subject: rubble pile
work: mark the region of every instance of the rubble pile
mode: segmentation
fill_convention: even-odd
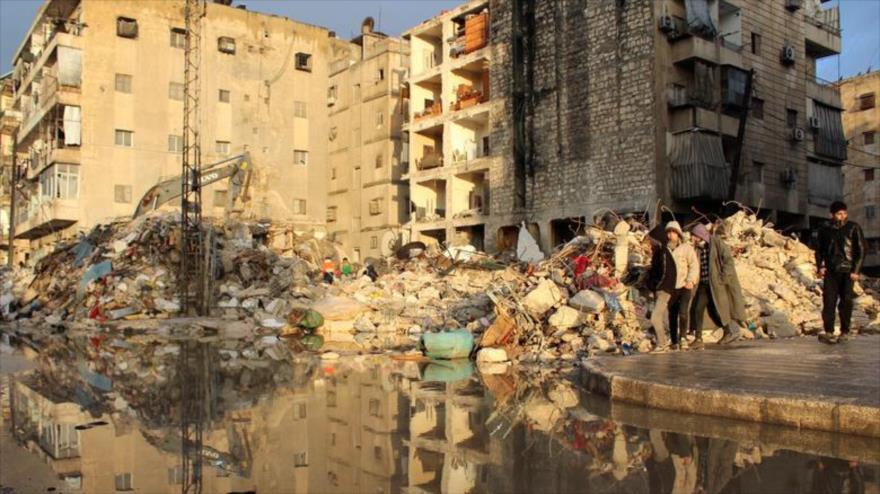
[[[591,228],[565,245],[551,258],[525,269],[508,269],[488,293],[496,304],[497,317],[481,338],[482,347],[504,347],[509,357],[524,361],[573,361],[586,356],[611,352],[625,354],[650,351],[655,345],[649,318],[654,302],[644,283],[651,256],[647,228],[633,221],[619,221],[613,229]],[[744,294],[749,318],[740,335],[745,338],[786,337],[815,333],[821,330],[821,283],[816,274],[813,251],[796,239],[782,235],[754,215],[741,211],[717,223],[715,230],[731,248]],[[865,332],[880,332],[880,299],[877,292],[857,286],[853,325]],[[720,338],[720,329],[703,338],[709,341]]]

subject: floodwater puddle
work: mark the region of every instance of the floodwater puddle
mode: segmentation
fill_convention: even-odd
[[[359,356],[330,361],[302,354],[264,360],[251,359],[217,342],[185,341],[152,344],[133,353],[120,342],[69,342],[36,357],[37,368],[3,375],[4,427],[16,441],[48,466],[67,492],[268,492],[325,493],[658,492],[710,493],[757,492],[880,492],[880,448],[877,440],[683,415],[617,404],[581,391],[576,373],[564,376],[547,371],[516,372],[503,365],[481,374],[468,360],[427,363],[395,360],[387,356]],[[12,480],[3,492],[25,492]]]

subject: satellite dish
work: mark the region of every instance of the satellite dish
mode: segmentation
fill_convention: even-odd
[[[399,247],[401,240],[400,236],[395,231],[387,231],[382,237],[380,244],[380,251],[382,256],[386,258],[394,255]]]

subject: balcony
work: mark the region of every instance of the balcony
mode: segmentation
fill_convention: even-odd
[[[730,43],[710,41],[697,36],[691,36],[676,41],[672,48],[672,60],[674,64],[690,64],[696,59],[702,60],[717,65],[729,65],[742,68],[743,64],[741,51],[741,47]]]
[[[4,110],[0,115],[0,133],[7,134],[12,134],[19,125],[20,121],[20,113],[13,110]]]
[[[838,109],[843,109],[842,102],[838,86],[834,83],[817,78],[816,80],[808,80],[806,86],[806,96],[810,99]]]
[[[72,164],[81,164],[81,156],[79,147],[58,147],[52,149],[47,153],[34,162],[28,167],[27,178],[34,181],[47,167],[57,163]]]
[[[805,14],[805,38],[807,51],[812,54],[817,58],[821,58],[841,53],[840,18],[839,7],[835,7],[828,9],[821,9],[814,12]]]
[[[80,210],[78,199],[52,199],[30,204],[27,209],[27,219],[18,224],[16,238],[31,240],[40,238],[66,228],[76,223]]]
[[[48,113],[54,109],[56,105],[80,106],[80,88],[60,85],[56,79],[45,86],[45,93],[40,94],[40,101],[36,107],[31,106],[22,110],[22,121],[16,141],[20,144],[24,142],[28,139],[30,133],[36,128],[38,123],[44,119]]]
[[[697,128],[735,137],[738,133],[738,120],[731,116],[724,114],[720,114],[708,109],[699,107],[684,107],[671,110],[669,120],[669,131],[673,133],[678,133],[691,130]]]

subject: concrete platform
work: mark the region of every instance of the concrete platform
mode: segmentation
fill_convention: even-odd
[[[601,357],[585,362],[584,381],[589,390],[619,401],[667,410],[871,437],[880,438],[880,336],[862,336],[837,345],[825,345],[812,338],[798,338],[785,340],[741,342],[726,346],[709,345],[706,350],[620,357]]]

